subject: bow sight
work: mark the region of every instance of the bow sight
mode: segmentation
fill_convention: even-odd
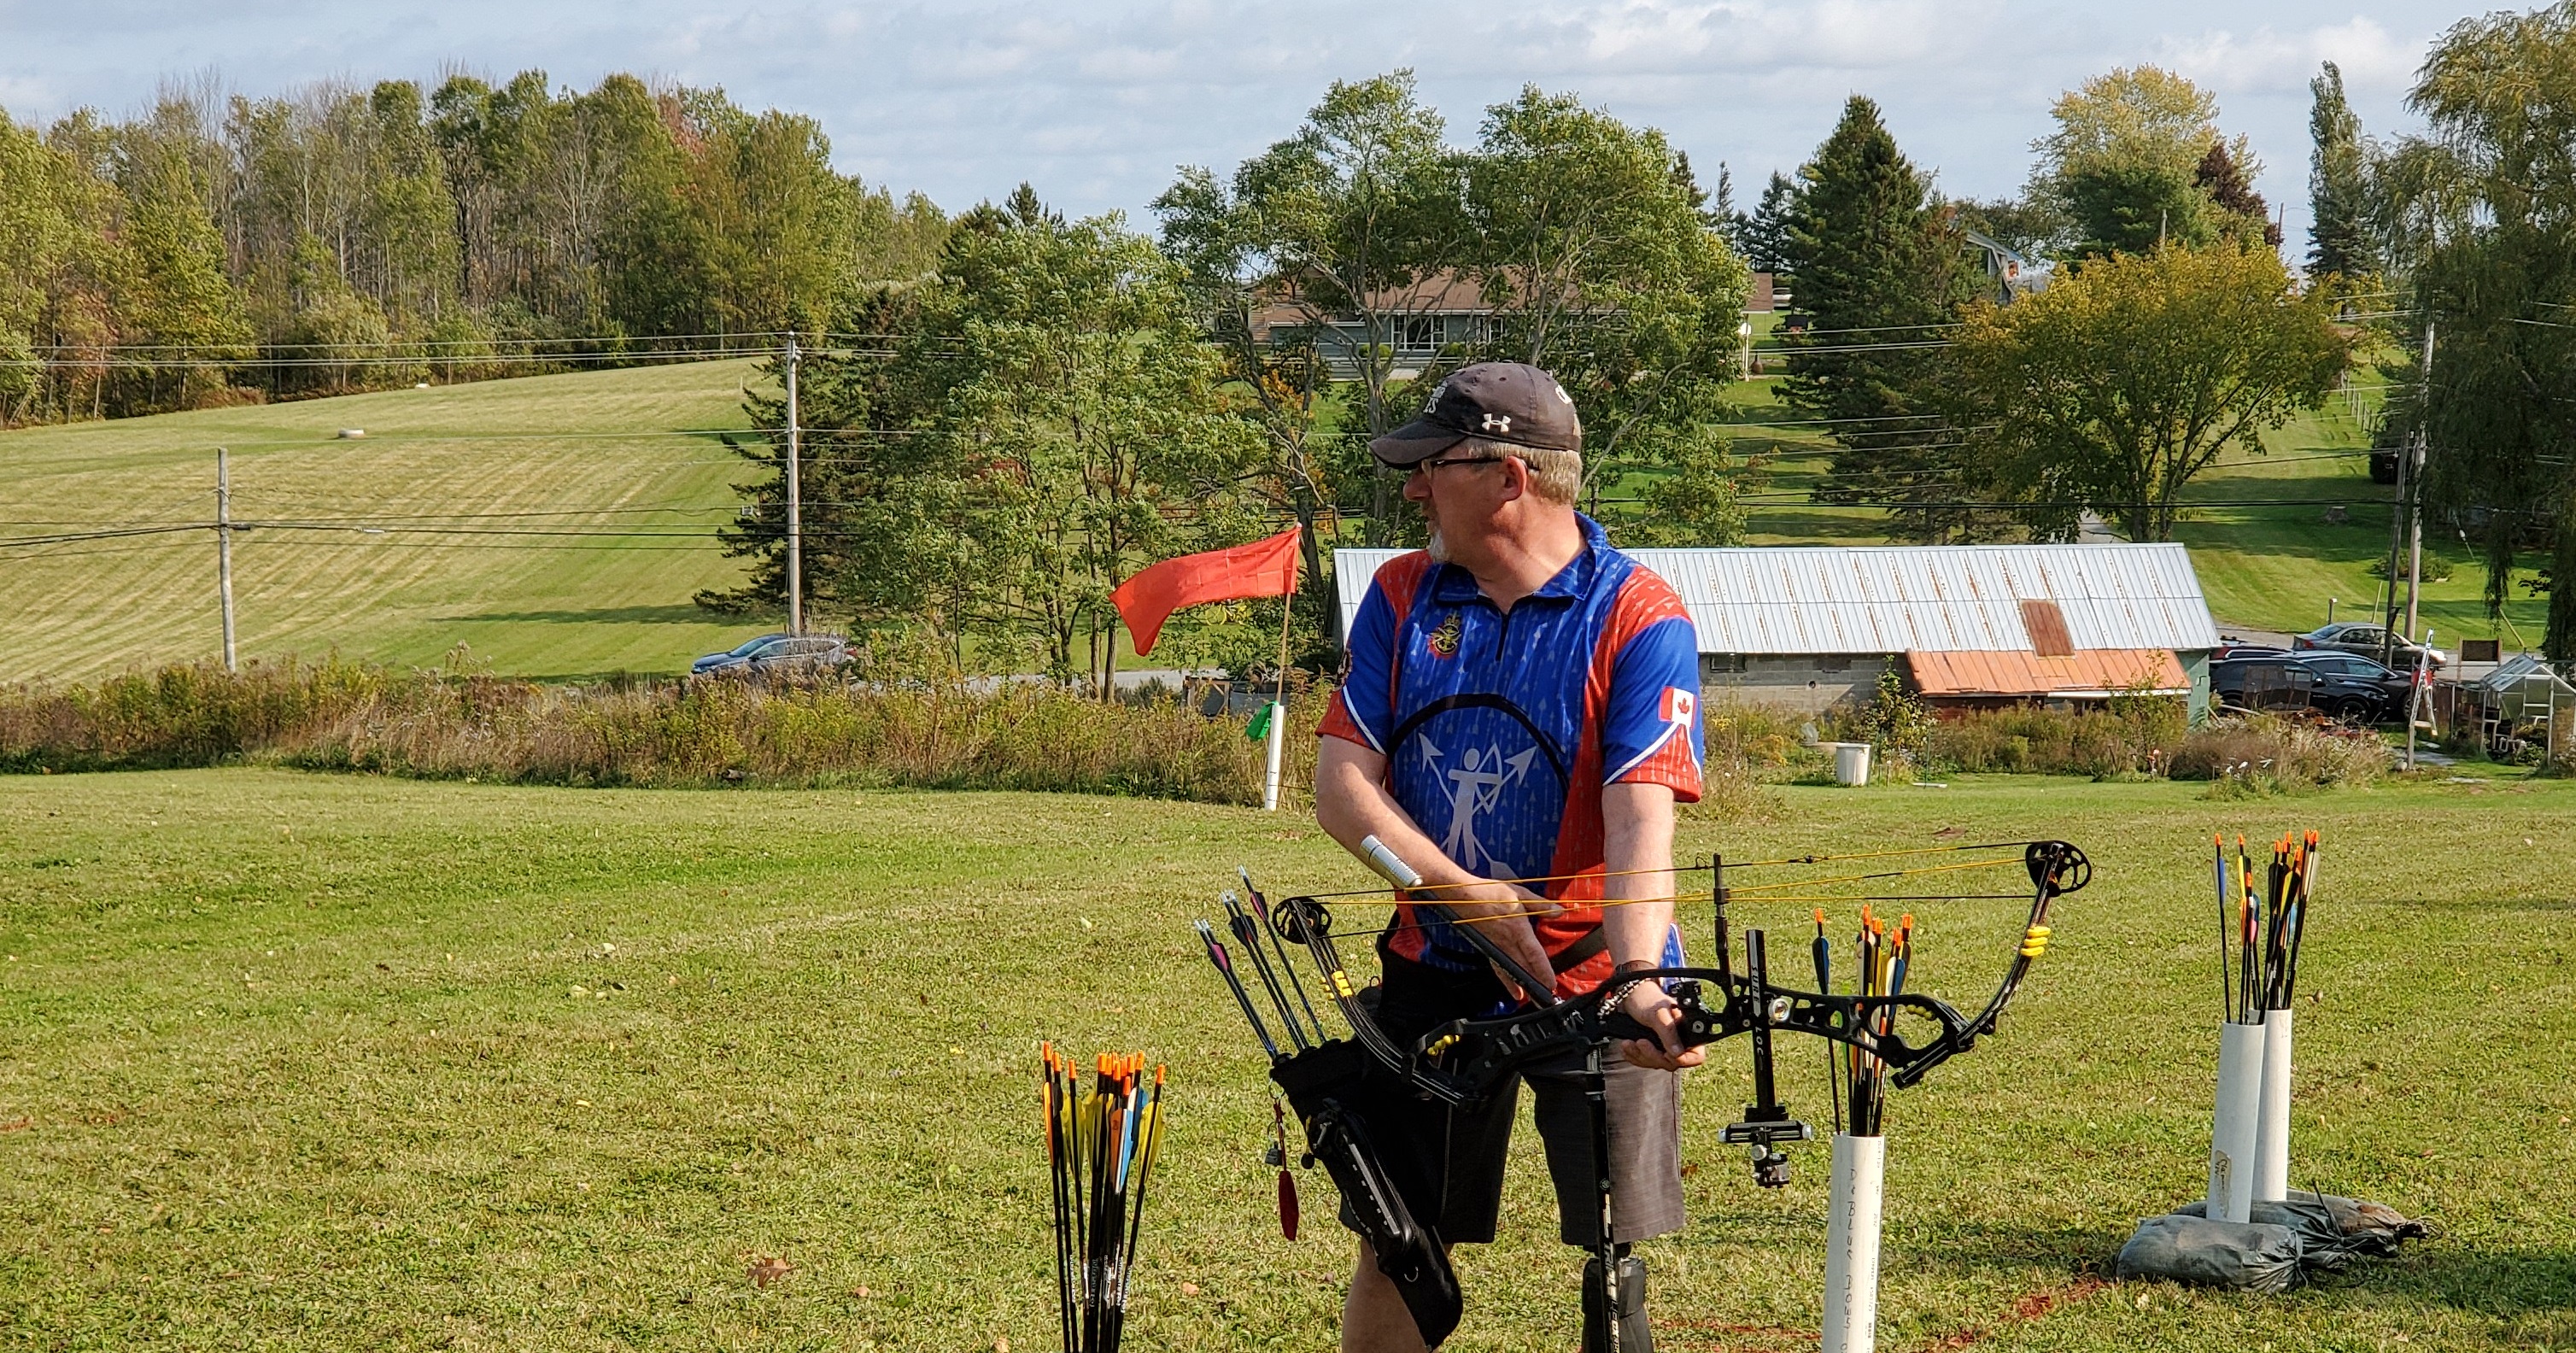
[[[1844,1141],[1865,1138],[1874,1162],[1882,1087],[1910,1087],[1994,1030],[2033,962],[2046,951],[2051,903],[2089,883],[2092,868],[2081,850],[2063,841],[2031,841],[1752,862],[1734,870],[1897,855],[2020,848],[2019,856],[1782,884],[1732,885],[1724,857],[1683,872],[1708,871],[1714,913],[1715,965],[1632,969],[1581,995],[1561,997],[1468,919],[1431,900],[1400,898],[1424,923],[1450,925],[1526,995],[1526,1007],[1502,1018],[1449,1020],[1406,1046],[1385,1033],[1339,954],[1331,911],[1315,894],[1268,905],[1244,876],[1250,912],[1226,895],[1231,926],[1298,1051],[1284,1054],[1269,1035],[1251,994],[1210,926],[1198,924],[1203,943],[1272,1059],[1272,1075],[1308,1130],[1307,1164],[1323,1162],[1431,1346],[1445,1338],[1460,1314],[1457,1288],[1436,1235],[1409,1214],[1369,1147],[1366,1123],[1351,1109],[1352,1089],[1371,1064],[1433,1102],[1472,1106],[1539,1062],[1580,1063],[1598,1076],[1605,1053],[1619,1042],[1655,1037],[1622,1009],[1627,996],[1645,983],[1660,983],[1680,1011],[1673,1037],[1684,1049],[1749,1034],[1755,1099],[1721,1139],[1748,1149],[1756,1184],[1778,1189],[1791,1179],[1782,1145],[1813,1140],[1814,1128],[1793,1116],[1777,1094],[1774,1036],[1795,1033],[1826,1040],[1850,1089],[1849,1133],[1838,1138],[1836,1192],[1846,1192]],[[1865,911],[1851,992],[1835,993],[1818,910],[1817,991],[1798,990],[1772,981],[1766,932],[1746,928],[1740,972],[1727,909],[1738,902],[1855,900],[1783,896],[1781,888],[2016,864],[2030,878],[2029,909],[1998,987],[1974,1017],[1938,998],[1903,989],[1911,957],[1911,916],[1892,930]],[[1296,975],[1288,946],[1302,947],[1320,975],[1322,991],[1350,1028],[1350,1040],[1332,1039],[1308,1003],[1311,1043],[1276,974]],[[1865,1274],[1851,1262],[1828,1266],[1873,1292],[1828,1298],[1848,1319],[1861,1318],[1859,1341],[1835,1340],[1829,1311],[1828,1348],[1865,1348],[1875,1282],[1875,1221],[1869,1220]],[[1620,1271],[1609,1237],[1606,1130],[1595,1135],[1602,1210],[1598,1259],[1607,1273]],[[1420,877],[1370,837],[1362,855],[1401,890],[1419,887]],[[1837,1207],[1838,1227],[1855,1214],[1875,1219],[1875,1186],[1862,1213]],[[1927,893],[1856,900],[1922,902],[1948,899]],[[1899,1032],[1899,1016],[1909,1017],[1917,1033]],[[1266,936],[1278,967],[1261,952]]]

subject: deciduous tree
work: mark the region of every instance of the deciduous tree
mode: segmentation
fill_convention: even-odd
[[[2181,490],[2231,445],[2260,452],[2259,433],[2322,403],[2345,369],[2351,348],[2322,293],[2299,294],[2274,250],[2224,242],[2197,250],[2180,246],[2098,259],[2007,307],[1981,301],[1969,309],[1956,348],[1962,426],[1971,427],[1968,491],[2028,504],[2022,514],[2035,534],[2070,539],[2085,509],[2112,519],[2132,541],[2166,541],[2183,509]]]
[[[1714,426],[1726,412],[1726,387],[1736,376],[1746,271],[1710,220],[1687,163],[1655,129],[1633,127],[1575,98],[1529,87],[1514,101],[1488,108],[1477,149],[1467,163],[1467,203],[1478,244],[1474,270],[1494,320],[1487,342],[1468,354],[1532,363],[1551,371],[1573,396],[1585,422],[1586,480],[1594,491],[1634,483],[1643,488],[1647,510],[1608,512],[1623,538],[1655,543],[1729,544],[1741,537],[1742,517],[1733,504],[1736,474]]]
[[[2429,135],[2401,143],[2390,158],[2382,227],[2397,243],[2417,309],[2434,321],[2437,336],[2431,378],[2420,399],[2395,402],[2394,420],[2424,430],[2429,443],[2425,488],[2430,502],[2475,531],[2487,562],[2486,599],[2492,614],[2507,599],[2515,569],[2535,553],[2547,562],[2549,606],[2544,649],[2557,663],[2576,664],[2576,410],[2569,397],[2576,370],[2576,125],[2576,4],[2563,3],[2530,13],[2501,13],[2460,22],[2442,36],[2408,100],[2429,125]]]

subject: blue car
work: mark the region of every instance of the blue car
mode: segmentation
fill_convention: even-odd
[[[691,663],[690,675],[700,675],[712,671],[741,666],[748,662],[752,654],[770,642],[787,638],[783,632],[757,636],[728,651],[699,657]]]

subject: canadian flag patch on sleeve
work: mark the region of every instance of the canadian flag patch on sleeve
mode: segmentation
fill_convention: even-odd
[[[1662,693],[1660,707],[1660,718],[1665,722],[1687,725],[1695,716],[1696,694],[1681,688],[1667,686]]]

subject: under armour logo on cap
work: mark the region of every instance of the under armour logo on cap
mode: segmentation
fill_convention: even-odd
[[[1541,369],[1523,363],[1477,363],[1452,372],[1434,386],[1422,414],[1410,423],[1371,440],[1370,449],[1382,463],[1400,468],[1418,464],[1473,436],[1517,447],[1580,453],[1582,442],[1581,420],[1574,400],[1561,384]]]

